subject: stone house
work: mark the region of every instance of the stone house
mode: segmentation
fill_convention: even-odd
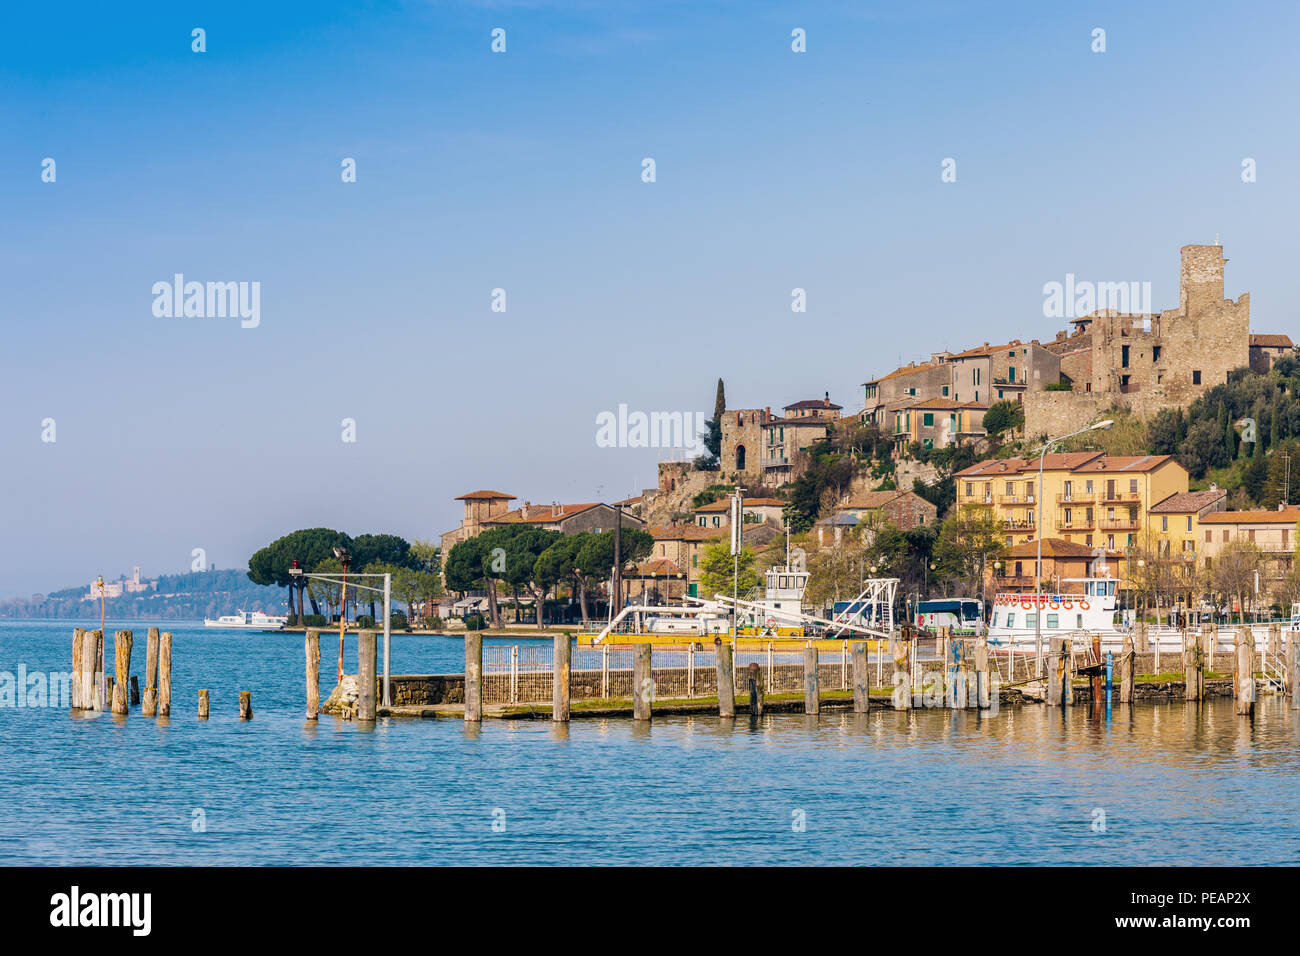
[[[837,507],[837,513],[853,514],[870,524],[886,520],[901,530],[909,530],[919,527],[933,525],[937,519],[937,506],[911,491],[885,490],[862,493],[848,499]]]
[[[1251,334],[1249,342],[1249,364],[1253,372],[1264,374],[1271,370],[1273,363],[1284,355],[1295,355],[1295,347],[1289,336],[1284,334]]]
[[[1262,593],[1292,570],[1295,560],[1300,506],[1286,506],[1274,511],[1215,511],[1201,516],[1198,521],[1202,538],[1199,543],[1205,568],[1212,569],[1215,560],[1226,545],[1238,538],[1251,542],[1264,552],[1265,566],[1260,584]]]
[[[773,418],[770,408],[757,409],[734,409],[726,411],[722,420],[720,452],[720,470],[723,475],[740,482],[754,484],[761,483],[764,477],[764,467],[762,454],[763,442],[763,429]]]
[[[774,486],[784,484],[794,477],[796,455],[828,437],[834,419],[810,416],[771,419],[763,428],[762,461],[766,484]]]
[[[597,533],[613,530],[617,519],[616,509],[609,504],[597,503],[534,505],[529,501],[520,508],[500,514],[482,522],[486,528],[520,524],[527,524],[548,530],[556,530],[568,534],[583,532]],[[645,521],[625,511],[621,515],[622,528],[644,529]]]
[[[788,502],[779,498],[761,497],[763,498],[744,498],[742,502],[742,520],[747,524],[757,524],[770,521],[779,529],[784,529],[783,511]],[[721,528],[730,527],[731,499],[729,495],[694,510],[695,524],[700,527]]]
[[[654,539],[654,549],[648,559],[669,561],[685,574],[685,594],[694,597],[699,597],[700,560],[708,546],[728,540],[726,530],[704,527],[693,524],[684,524],[653,528],[649,530]]]
[[[915,442],[927,448],[942,448],[986,435],[982,419],[990,406],[976,402],[959,403],[949,398],[931,398],[900,408],[893,413],[893,436],[896,449]]]

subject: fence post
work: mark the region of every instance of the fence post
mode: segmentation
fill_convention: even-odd
[[[852,687],[853,691],[854,713],[867,713],[869,709],[869,671],[867,657],[867,645],[864,641],[854,642],[852,650],[853,680]]]
[[[125,716],[129,711],[129,676],[133,637],[132,631],[120,630],[115,632],[115,677],[112,700],[112,713]]]
[[[241,691],[239,700],[240,720],[251,720],[253,716],[251,704],[251,691]]]
[[[1149,649],[1147,627],[1147,622],[1143,620],[1135,622],[1134,630],[1137,652],[1145,654]]]
[[[1236,668],[1234,684],[1236,693],[1236,715],[1252,715],[1254,710],[1256,691],[1255,679],[1254,640],[1252,629],[1243,627],[1238,629],[1236,639]]]
[[[357,682],[358,686],[357,719],[363,721],[375,721],[377,714],[376,694],[377,654],[376,632],[372,630],[361,630],[358,634],[357,646],[358,650],[358,659]]]
[[[601,683],[601,699],[609,699],[609,655],[610,649],[608,644],[602,646]]]
[[[198,719],[203,720],[209,719],[210,703],[208,689],[198,689]]]
[[[734,650],[732,644],[722,642],[720,638],[715,638],[715,654],[717,686],[720,718],[729,718],[735,716]]]
[[[158,628],[149,628],[147,632],[145,687],[141,712],[143,716],[156,716],[157,710],[157,677],[159,646],[160,637]]]
[[[72,655],[72,694],[71,703],[72,709],[83,709],[83,656],[84,628],[74,628]]]
[[[571,690],[570,686],[571,664],[571,647],[569,634],[565,632],[556,634],[554,638],[553,669],[553,689],[552,716],[553,722],[567,722],[570,718],[570,706]]]
[[[305,636],[306,695],[307,709],[307,720],[314,720],[318,719],[320,693],[319,680],[320,658],[320,631],[316,629],[307,629]]]
[[[1210,623],[1203,629],[1199,642],[1203,649],[1205,658],[1205,667],[1212,670],[1214,665],[1214,656],[1218,642],[1217,623]]]
[[[694,661],[695,645],[692,641],[687,648],[687,696],[691,697],[695,696],[695,666]]]
[[[480,631],[465,631],[465,662],[464,721],[469,722],[480,722],[482,717],[482,639]]]
[[[1133,685],[1135,652],[1132,636],[1126,635],[1123,641],[1119,665],[1120,688],[1119,697],[1119,703],[1131,703],[1133,698],[1134,683]]]
[[[651,706],[654,694],[654,684],[652,676],[652,648],[648,642],[637,642],[633,647],[633,684],[634,720],[651,720]]]
[[[170,716],[170,709],[172,685],[171,680],[172,636],[171,632],[161,632],[159,643],[158,700],[157,716],[162,717]]]
[[[761,671],[757,662],[751,662],[748,666],[749,711],[752,716],[761,716],[763,711],[763,688],[761,682]]]
[[[841,665],[841,690],[846,690],[849,688],[848,677],[849,643],[845,638],[842,642]]]
[[[518,703],[518,669],[519,645],[512,645],[511,650],[510,668],[509,689],[509,699],[510,703]]]

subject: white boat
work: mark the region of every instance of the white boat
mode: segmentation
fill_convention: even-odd
[[[994,600],[988,638],[989,644],[998,647],[1035,648],[1040,634],[1045,644],[1052,637],[1067,636],[1081,641],[1095,633],[1101,633],[1103,644],[1119,644],[1129,631],[1115,626],[1117,580],[1110,578],[1065,579],[1064,584],[1083,584],[1077,593],[997,593]]]
[[[287,622],[287,615],[269,615],[259,611],[248,612],[241,610],[237,614],[222,616],[215,620],[205,618],[203,626],[212,628],[229,629],[258,630],[262,631],[283,629]]]

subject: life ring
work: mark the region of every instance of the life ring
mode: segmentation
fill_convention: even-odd
[[[769,628],[775,628],[776,624],[774,617],[769,617],[766,621],[766,626]]]
[[[1080,610],[1089,610],[1090,606],[1086,600],[1080,600]]]
[[[1021,599],[1020,605],[1022,609],[1027,610],[1031,609],[1033,606],[1032,602],[1027,598]]]
[[[1059,602],[1053,599],[1049,598],[1048,603],[1049,609],[1054,610],[1060,610]]]
[[[1061,606],[1068,611],[1073,609],[1073,600],[1066,600],[1061,602]]]

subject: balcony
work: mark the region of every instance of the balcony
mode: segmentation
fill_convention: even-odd
[[[992,494],[976,494],[970,496],[961,498],[958,504],[965,505],[979,505],[981,506],[993,504],[994,500]]]
[[[1061,531],[1076,531],[1093,530],[1096,526],[1096,518],[1088,518],[1084,509],[1080,509],[1067,520],[1063,512],[1057,514],[1057,529]]]
[[[1003,494],[996,496],[997,502],[1002,505],[1007,506],[1032,505],[1036,503],[1036,499],[1034,495],[1025,495]]]
[[[1100,530],[1105,531],[1135,531],[1139,529],[1140,525],[1140,518],[1135,516],[1122,516],[1124,517],[1106,518],[1102,518],[1099,523]]]
[[[1011,518],[1004,521],[1005,529],[1009,531],[1031,531],[1035,530],[1035,523],[1031,520]]]
[[[1100,500],[1104,503],[1141,503],[1142,497],[1140,492],[1120,491],[1108,491],[1104,490],[1100,492]]]
[[[1070,493],[1058,493],[1056,496],[1057,503],[1068,505],[1073,504],[1092,505],[1096,503],[1096,493],[1086,493],[1072,492]]]

